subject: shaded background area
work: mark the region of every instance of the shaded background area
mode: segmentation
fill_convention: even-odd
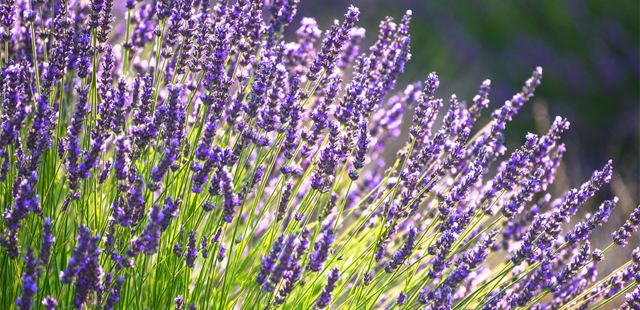
[[[364,0],[328,0],[324,1],[301,1],[296,18],[288,29],[293,34],[303,16],[315,17],[323,31],[329,28],[335,18],[340,20],[351,3],[361,10],[359,25],[368,31],[360,52],[376,40],[379,21],[390,15],[398,22],[406,10],[410,9],[414,12],[410,28],[412,58],[399,78],[397,89],[416,80],[423,80],[429,72],[437,71],[441,82],[437,95],[447,99],[454,92],[462,99],[470,101],[485,78],[492,79],[491,103],[489,111],[484,112],[484,117],[519,90],[536,65],[544,68],[543,80],[534,97],[507,126],[506,139],[510,150],[521,145],[527,132],[546,132],[553,117],[560,115],[570,120],[572,128],[562,136],[568,150],[565,156],[565,168],[559,177],[558,194],[587,180],[593,171],[602,167],[608,158],[613,160],[615,175],[611,185],[601,190],[599,199],[592,199],[588,206],[595,207],[604,199],[616,195],[620,197],[619,207],[628,214],[640,201],[639,180],[640,128],[640,80],[639,5],[637,1],[619,1],[614,5],[605,1],[496,1],[476,2],[472,1]]]
[[[492,80],[490,109],[483,112],[484,124],[491,112],[518,91],[536,66],[543,66],[544,76],[532,102],[527,103],[507,126],[506,139],[509,152],[521,145],[527,132],[545,133],[554,117],[560,115],[570,120],[572,128],[561,139],[567,146],[564,162],[551,193],[558,198],[569,188],[578,187],[589,178],[594,170],[601,169],[608,159],[613,159],[614,178],[581,209],[582,213],[595,210],[603,200],[617,196],[621,199],[608,223],[596,231],[592,245],[604,249],[611,241],[610,234],[626,220],[628,215],[640,202],[640,127],[640,96],[639,1],[616,1],[615,5],[606,1],[481,1],[355,0],[350,1],[326,0],[322,1],[301,1],[296,18],[288,29],[293,34],[303,16],[315,17],[323,31],[329,28],[335,18],[340,20],[350,3],[361,10],[359,25],[368,31],[361,52],[377,38],[377,25],[387,15],[399,21],[406,10],[410,9],[414,12],[410,28],[412,58],[399,78],[398,89],[416,80],[424,80],[429,72],[437,71],[441,82],[437,95],[446,99],[455,92],[459,98],[470,102],[482,81],[487,78]],[[631,251],[640,244],[640,237],[636,233],[625,248],[614,247],[600,267],[600,275],[607,274],[630,256]]]

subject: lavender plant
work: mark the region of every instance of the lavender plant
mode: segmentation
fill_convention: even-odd
[[[313,18],[303,18],[293,37],[283,34],[296,13],[297,0],[188,1],[184,0],[126,1],[123,28],[115,27],[114,0],[43,1],[4,0],[0,1],[2,128],[0,139],[2,224],[0,264],[3,288],[0,297],[1,309],[417,309],[597,309],[615,299],[626,309],[639,309],[640,249],[612,274],[597,277],[598,264],[613,246],[627,244],[640,223],[640,207],[613,236],[611,245],[601,250],[590,246],[589,237],[612,213],[618,198],[604,201],[596,213],[576,221],[577,209],[612,179],[612,162],[606,163],[589,181],[557,198],[547,193],[566,149],[559,139],[570,123],[559,116],[545,135],[528,134],[522,147],[508,152],[502,133],[515,114],[530,100],[543,75],[537,67],[520,91],[493,112],[487,126],[475,124],[489,104],[490,80],[484,81],[469,104],[452,94],[440,128],[434,127],[446,100],[440,97],[438,75],[429,73],[425,80],[395,91],[397,78],[410,58],[410,10],[397,23],[391,16],[381,22],[376,42],[362,53],[359,46],[366,30],[357,26],[359,11],[353,6],[323,34]],[[390,141],[400,139],[404,112],[414,115],[406,142],[393,161],[384,161]],[[564,224],[578,221],[573,229]]]

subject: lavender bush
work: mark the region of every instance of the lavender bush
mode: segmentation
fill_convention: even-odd
[[[597,309],[614,300],[624,309],[640,308],[640,250],[636,249],[626,263],[607,276],[598,276],[598,265],[614,245],[626,246],[640,223],[640,207],[612,237],[611,245],[601,250],[590,246],[589,237],[612,213],[618,198],[606,199],[595,213],[576,220],[578,208],[612,179],[612,162],[608,162],[581,186],[555,198],[546,192],[566,150],[560,139],[570,122],[558,116],[545,135],[528,134],[521,148],[507,151],[502,133],[507,123],[531,97],[542,79],[542,69],[537,67],[520,92],[495,110],[486,126],[474,124],[489,105],[490,80],[481,83],[478,94],[468,103],[455,97],[440,99],[438,75],[430,72],[424,81],[394,92],[396,80],[410,58],[409,11],[397,22],[390,17],[381,22],[377,40],[367,51],[358,49],[366,31],[356,26],[359,12],[354,6],[323,34],[313,18],[303,18],[294,39],[282,34],[295,16],[297,1],[240,0],[236,3],[180,0],[127,1],[124,27],[114,29],[114,0],[72,1],[0,1],[2,122],[0,145],[3,220],[0,261],[3,288],[0,299],[2,309],[396,309]],[[390,142],[406,137],[400,133],[404,111],[415,112],[405,145],[391,163],[382,159]],[[445,109],[440,129],[435,126],[439,110]]]

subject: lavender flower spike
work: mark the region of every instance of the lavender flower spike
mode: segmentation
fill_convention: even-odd
[[[108,298],[103,309],[106,310],[112,310],[115,305],[117,304],[120,299],[120,294],[122,286],[125,281],[125,277],[123,276],[119,276],[114,286],[111,290]]]
[[[275,265],[277,257],[281,250],[283,245],[284,236],[280,236],[275,242],[271,250],[267,255],[262,258],[262,264],[259,272],[256,278],[257,283],[261,285],[265,284]]]
[[[396,300],[396,304],[399,306],[403,306],[405,304],[407,296],[403,291],[401,291],[398,296]]]
[[[636,231],[639,224],[640,226],[640,204],[630,216],[628,220],[618,230],[611,235],[613,239],[616,244],[624,246],[627,244],[626,240],[630,235],[631,233]]]
[[[37,292],[37,279],[39,275],[39,271],[37,263],[34,257],[33,249],[29,247],[24,257],[24,264],[25,262],[24,272],[22,278],[22,295],[18,297],[16,303],[17,309],[22,310],[27,310],[31,308],[33,303],[33,298]]]
[[[572,231],[568,232],[565,236],[566,241],[572,243],[586,239],[593,230],[604,222],[606,222],[617,202],[618,198],[614,196],[614,199],[603,202],[598,211],[592,215],[586,223],[578,223]]]
[[[44,221],[43,230],[43,240],[42,245],[40,249],[38,258],[40,264],[44,269],[48,265],[49,259],[51,255],[51,250],[54,243],[56,239],[52,234],[51,224],[51,220],[48,216]]]
[[[198,253],[196,242],[196,233],[197,232],[193,231],[188,233],[188,245],[186,253],[184,255],[185,262],[187,266],[187,267],[192,268],[195,266],[195,261],[197,257]]]
[[[321,294],[316,301],[316,305],[319,309],[323,309],[329,306],[332,300],[333,296],[333,292],[337,285],[337,282],[340,278],[340,273],[339,269],[335,266],[327,275],[327,283],[324,288]]]
[[[329,251],[331,246],[335,239],[334,232],[332,228],[327,228],[315,243],[314,246],[314,252],[310,254],[308,266],[309,270],[313,272],[317,272],[323,269],[324,263],[328,260],[329,256]]]
[[[394,253],[392,260],[385,266],[385,270],[387,273],[391,273],[401,265],[412,254],[415,244],[416,239],[417,231],[415,227],[410,227],[406,241],[403,246]]]
[[[56,299],[52,297],[45,297],[42,302],[43,306],[45,306],[45,310],[54,310],[58,303]]]
[[[86,226],[82,225],[79,228],[76,247],[72,255],[69,259],[66,269],[60,273],[60,282],[67,284],[71,284],[73,280],[77,274],[77,271],[80,265],[84,260],[87,255],[88,248],[91,241],[91,235],[89,230]]]
[[[222,170],[219,170],[218,175],[221,184],[224,197],[224,201],[223,220],[228,223],[232,222],[234,215],[236,206],[238,206],[239,202],[238,195],[234,194],[234,189],[233,178],[230,172],[229,172],[225,166]]]

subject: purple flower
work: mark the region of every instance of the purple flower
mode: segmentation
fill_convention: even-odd
[[[141,150],[147,147],[151,140],[157,136],[163,115],[162,110],[160,110],[153,119],[151,114],[152,100],[151,96],[155,91],[153,77],[147,73],[138,84],[141,86],[139,101],[132,101],[132,125],[130,128],[130,132],[133,137],[132,139],[137,148],[137,149],[133,157],[136,158],[141,155]],[[133,100],[137,99],[134,96]]]
[[[104,57],[102,65],[102,71],[99,77],[99,83],[98,87],[101,95],[106,97],[108,92],[112,92],[113,76],[113,70],[115,66],[116,59],[113,53],[113,49],[111,45],[106,44],[102,47],[102,54]],[[111,97],[114,94],[110,94]]]
[[[257,125],[258,127],[263,129],[267,132],[270,132],[276,129],[277,124],[279,121],[278,105],[284,96],[281,89],[284,89],[285,80],[288,76],[286,69],[282,63],[277,62],[277,64],[273,70],[272,76],[272,86],[266,93],[266,104],[259,109],[259,119]],[[280,55],[285,46],[281,44],[276,51],[276,57],[282,58]]]
[[[202,192],[204,186],[207,182],[211,173],[215,167],[219,166],[222,159],[222,149],[218,148],[214,148],[209,154],[204,164],[200,165],[194,163],[191,168],[191,169],[195,171],[193,178],[193,186],[192,190],[194,193],[198,193]],[[212,186],[216,186],[213,183],[215,179],[212,177]]]
[[[122,133],[126,124],[125,124],[128,114],[125,110],[125,104],[128,100],[127,96],[126,83],[125,77],[121,76],[118,82],[117,87],[113,90],[114,94],[113,105],[113,117],[111,125],[111,128],[116,135],[118,135]]]
[[[301,114],[303,111],[303,107],[299,104],[295,103],[299,101],[301,93],[300,90],[300,83],[299,76],[294,75],[291,82],[289,86],[289,91],[285,94],[279,107],[278,113],[278,117],[283,130],[286,124],[292,129],[297,128],[299,123],[301,119]]]
[[[276,217],[276,221],[278,222],[284,219],[285,214],[292,194],[293,183],[291,181],[287,181],[285,185],[285,189],[281,192],[281,197],[277,211]]]
[[[183,140],[186,135],[184,131],[184,125],[186,117],[182,101],[180,95],[183,89],[181,85],[169,85],[167,88],[169,92],[169,97],[165,105],[158,107],[161,112],[161,119],[163,130],[163,137],[165,141],[164,155],[159,164],[152,169],[151,178],[153,182],[149,182],[149,187],[152,191],[156,191],[160,189],[162,180],[170,168],[173,168],[176,160],[181,153]]]
[[[24,124],[24,121],[31,111],[31,106],[21,101],[21,97],[24,96],[25,88],[23,82],[26,68],[19,64],[9,65],[4,71],[5,77],[3,82],[4,86],[4,100],[2,104],[3,108],[3,120],[0,135],[0,149],[4,149],[5,146],[14,143],[19,137],[19,133]]]
[[[292,265],[292,261],[296,251],[295,251],[299,244],[296,244],[297,240],[295,235],[291,234],[284,237],[282,244],[282,248],[279,253],[277,258],[278,260],[278,264],[275,264],[271,270],[267,281],[265,281],[263,287],[262,285],[262,290],[266,292],[272,292],[279,284],[286,272],[291,270]]]
[[[135,227],[141,221],[144,214],[145,208],[146,203],[144,197],[144,183],[142,180],[142,175],[139,175],[137,179],[135,179],[128,192],[126,202],[125,217],[131,219],[130,226]],[[121,225],[125,226],[124,224]]]
[[[439,85],[438,77],[435,72],[430,73],[425,83],[425,87],[422,94],[417,101],[418,103],[413,120],[414,125],[412,127],[410,132],[413,139],[422,140],[424,136],[429,134],[436,117],[438,110],[442,105],[442,99],[433,99],[434,94]]]
[[[17,234],[17,231],[13,230],[9,230],[4,234],[0,236],[0,246],[4,247],[11,259],[17,259],[20,254],[20,249],[19,242]]]
[[[262,258],[262,264],[259,272],[256,278],[257,283],[261,285],[267,284],[268,277],[271,273],[275,265],[278,255],[282,249],[284,238],[284,236],[280,236],[275,242],[271,250],[267,255]]]
[[[469,117],[467,118],[466,127],[471,128],[475,122],[480,116],[480,114],[483,108],[487,108],[490,102],[488,98],[489,93],[490,89],[491,81],[487,79],[483,82],[477,95],[473,99],[473,105],[469,107],[468,111]]]
[[[369,59],[363,55],[359,57],[356,62],[355,69],[354,78],[350,84],[345,87],[345,94],[342,100],[341,99],[335,113],[336,119],[342,124],[350,126],[357,123],[359,118],[363,112],[366,98],[366,94],[365,93],[368,87],[367,78],[367,70],[369,66]]]
[[[120,299],[120,294],[122,286],[125,281],[125,276],[121,274],[116,281],[115,285],[111,288],[108,299],[106,301],[103,309],[106,310],[112,310],[115,305],[117,304]]]
[[[298,283],[302,274],[300,266],[293,266],[292,270],[285,272],[283,282],[275,298],[275,303],[278,305],[282,305],[286,300],[288,296],[294,288],[296,283]]]
[[[337,282],[340,278],[340,273],[339,269],[335,266],[327,275],[327,283],[324,288],[320,295],[316,301],[316,305],[318,308],[323,309],[329,306],[332,300],[333,296],[333,292],[337,285]]]
[[[497,139],[502,136],[502,132],[505,128],[506,122],[511,120],[512,118],[518,111],[521,106],[532,97],[536,87],[540,84],[540,80],[542,77],[542,67],[537,67],[534,71],[531,78],[526,81],[522,91],[514,95],[511,100],[507,100],[503,106],[492,113],[492,118],[491,127],[481,138],[477,139],[472,147],[472,153],[477,154],[482,148],[482,146],[489,146],[495,143]],[[488,84],[487,86],[487,93],[488,91]]]
[[[129,174],[129,170],[130,160],[129,155],[131,152],[131,143],[129,139],[124,137],[118,137],[115,141],[116,148],[115,149],[115,156],[114,166],[115,176],[118,181],[125,183],[119,185],[119,190],[123,191],[127,191],[128,189],[125,182],[128,180]]]
[[[300,265],[300,261],[310,245],[307,239],[309,231],[306,227],[304,227],[297,238],[296,244],[290,259],[290,264],[287,270],[283,274],[283,281],[279,289],[275,298],[275,303],[278,305],[283,305],[287,298],[301,278],[302,272],[302,266]]]
[[[206,200],[202,205],[202,207],[203,211],[207,212],[211,211],[216,208],[216,207],[215,203],[211,202],[210,200]]]
[[[182,255],[183,246],[182,245],[182,237],[181,235],[181,239],[179,242],[175,242],[173,248],[173,254],[178,257],[181,257]]]
[[[5,150],[0,150],[0,156],[2,161],[2,165],[0,167],[0,182],[4,182],[7,178],[8,173],[10,168],[10,161],[9,157],[8,152],[4,151]]]
[[[548,133],[541,137],[538,144],[534,150],[533,154],[532,159],[536,164],[543,162],[545,158],[549,155],[550,150],[556,145],[556,143],[560,138],[560,136],[564,131],[569,129],[570,124],[565,117],[564,119],[558,115],[554,121]]]
[[[249,190],[249,191],[254,188],[254,187],[260,183],[264,175],[265,171],[263,167],[262,166],[258,166],[260,167],[257,167],[253,176],[250,180],[252,182],[248,182],[247,186],[247,190]]]
[[[617,231],[612,234],[613,241],[617,244],[622,246],[626,245],[626,240],[630,235],[631,233],[636,231],[637,227],[640,223],[640,205],[631,214],[629,218],[622,227],[620,227]]]
[[[246,106],[245,107],[245,112],[252,118],[258,117],[259,108],[267,105],[268,96],[276,76],[277,68],[283,64],[279,63],[282,61],[281,57],[276,57],[276,51],[280,51],[280,46],[276,49],[270,49],[265,51],[261,58],[257,69],[255,72],[254,81],[251,87],[250,95]]]
[[[513,218],[517,214],[521,212],[526,202],[531,200],[533,195],[541,190],[540,182],[544,171],[542,168],[538,168],[529,179],[522,181],[522,186],[517,193],[513,195],[503,207],[502,210],[504,216],[508,218]]]
[[[192,268],[195,266],[195,261],[197,257],[198,252],[196,242],[196,233],[197,232],[193,231],[192,232],[188,232],[188,244],[187,249],[184,255],[184,259],[187,266],[187,267]]]
[[[224,258],[226,252],[226,248],[224,243],[221,243],[220,246],[220,248],[217,259],[218,259],[219,262],[222,262]]]
[[[52,246],[56,239],[52,234],[51,224],[51,220],[48,216],[44,219],[43,230],[43,241],[38,255],[39,263],[42,267],[48,266],[49,260],[51,253]]]
[[[290,127],[285,130],[285,135],[286,133],[284,144],[283,146],[285,151],[284,154],[287,159],[291,159],[292,158],[299,143],[299,135],[298,131],[294,127]]]
[[[96,124],[91,131],[90,150],[83,155],[83,162],[77,165],[78,178],[87,179],[91,174],[91,170],[97,166],[101,154],[106,148],[105,142],[109,136],[109,131],[112,125],[112,121],[114,114],[114,91],[112,91],[112,81],[110,69],[106,66],[113,66],[113,63],[109,63],[109,57],[106,58],[104,66],[105,66],[101,79],[100,90],[103,100],[98,107],[99,118],[96,120]],[[84,92],[88,92],[88,87],[83,91],[78,90],[80,96],[84,96]],[[67,146],[70,155],[72,146]],[[110,56],[110,47],[106,56]],[[78,154],[82,151],[79,148]],[[72,183],[69,184],[71,188]]]
[[[538,293],[538,290],[544,285],[548,285],[548,283],[551,279],[553,272],[555,256],[552,256],[550,251],[549,251],[542,255],[542,260],[540,265],[533,276],[529,279],[522,289],[518,295],[516,302],[518,306],[523,307],[527,305]]]
[[[580,241],[585,240],[594,229],[599,226],[606,222],[617,202],[618,198],[614,196],[614,199],[603,202],[596,213],[593,214],[586,223],[580,223],[576,224],[573,230],[566,233],[565,238],[566,241],[572,243]]]
[[[201,249],[203,259],[207,259],[209,255],[208,248],[208,239],[206,235],[203,235],[201,239],[200,247],[200,251]]]
[[[265,31],[267,36],[265,44],[267,48],[272,47],[278,40],[279,35],[282,31],[285,26],[286,26],[292,21],[297,9],[297,5],[298,1],[293,0],[281,1],[278,5],[275,5],[270,9],[271,13],[270,21]]]
[[[184,306],[184,300],[182,296],[179,296],[174,299],[175,303],[175,310],[182,310]]]
[[[436,241],[435,245],[430,246],[428,249],[428,255],[435,255],[432,262],[432,266],[429,272],[429,277],[434,278],[442,273],[443,271],[451,262],[447,261],[448,255],[450,253],[452,244],[457,240],[458,234],[454,232],[449,231],[445,231]]]
[[[636,309],[640,308],[640,287],[636,287],[631,293],[627,293],[625,296],[625,303],[622,304],[619,309],[624,310],[629,310]]]
[[[492,115],[495,121],[493,122],[492,132],[497,129],[504,126],[504,122],[511,119],[518,111],[521,106],[531,98],[542,77],[542,67],[536,67],[532,74],[532,76],[526,81],[522,91],[513,96],[511,100],[508,100],[502,108],[495,111]]]
[[[308,78],[313,81],[318,80],[321,68],[327,70],[333,67],[339,56],[348,33],[358,19],[359,11],[356,7],[350,6],[341,28],[336,22],[325,35],[325,38],[322,43],[321,51],[313,60],[309,66]]]
[[[310,117],[313,122],[313,125],[301,134],[301,138],[304,142],[300,152],[303,156],[307,156],[311,151],[313,147],[317,142],[324,129],[329,126],[329,107],[333,102],[339,91],[341,86],[342,80],[339,76],[330,76],[327,83],[323,89],[324,96],[320,97],[316,106],[312,112]]]
[[[339,198],[338,194],[334,192],[330,194],[329,200],[321,212],[318,219],[321,221],[329,216],[331,212],[335,207]]]
[[[329,191],[333,185],[334,179],[334,174],[338,165],[338,159],[342,154],[344,145],[341,140],[342,135],[338,124],[333,122],[329,124],[329,144],[320,151],[320,155],[316,163],[318,167],[312,176],[310,182],[313,189],[324,193]]]
[[[162,233],[168,228],[171,223],[172,219],[176,218],[179,214],[179,208],[182,201],[180,198],[172,199],[169,195],[165,199],[165,204],[162,211],[162,219],[160,223],[160,229]]]
[[[554,209],[552,212],[551,218],[545,223],[544,234],[538,238],[537,245],[540,248],[549,248],[556,236],[560,231],[560,224],[569,220],[569,218],[577,212],[578,207],[584,203],[589,197],[593,196],[598,189],[605,183],[609,182],[612,174],[611,161],[609,161],[604,167],[602,171],[595,171],[588,182],[583,183],[579,190],[577,189],[573,189],[568,191],[563,198],[561,205]]]
[[[88,228],[84,225],[80,225],[78,234],[76,247],[68,261],[66,269],[60,273],[60,282],[67,284],[71,284],[76,276],[78,271],[77,270],[80,265],[85,260],[91,239],[91,234]]]
[[[463,254],[455,264],[459,267],[451,273],[447,279],[447,284],[451,287],[455,287],[460,284],[461,284],[463,279],[468,276],[468,272],[479,266],[484,262],[488,255],[491,247],[495,241],[498,230],[493,230],[483,236],[475,247]]]
[[[114,253],[113,252],[113,248],[115,241],[115,227],[117,223],[116,219],[112,216],[111,215],[108,219],[108,223],[107,230],[104,237],[103,238],[105,253],[110,254]]]
[[[156,254],[161,234],[161,225],[164,215],[160,210],[159,206],[153,205],[149,213],[149,222],[141,235],[134,237],[131,241],[131,247],[126,253],[131,257],[136,256],[141,250],[147,255],[151,255]]]
[[[354,158],[352,162],[354,167],[349,173],[350,178],[353,180],[358,180],[358,174],[357,170],[363,168],[365,163],[366,157],[371,141],[369,135],[368,124],[366,119],[362,119],[359,125],[359,130],[358,141],[356,145]]]
[[[410,257],[413,251],[415,244],[416,239],[417,231],[415,227],[410,227],[406,240],[402,247],[396,251],[393,256],[392,260],[387,263],[384,270],[388,273],[391,273],[396,270],[399,266],[403,264],[406,259]]]
[[[231,223],[234,217],[235,212],[235,208],[239,205],[239,201],[238,196],[234,193],[234,189],[233,178],[231,174],[225,166],[220,170],[218,170],[217,174],[220,181],[224,199],[223,208],[223,220],[228,223]]]
[[[334,232],[332,228],[326,228],[322,233],[317,240],[314,245],[314,252],[310,253],[308,267],[310,271],[314,272],[318,272],[322,270],[324,266],[324,264],[328,259],[330,254],[330,250],[331,246],[335,239]]]
[[[510,158],[503,170],[496,175],[492,181],[492,187],[483,193],[483,198],[486,204],[491,204],[491,199],[495,197],[499,191],[508,191],[512,190],[518,185],[517,180],[523,173],[525,168],[529,162],[529,157],[538,140],[537,135],[529,133],[526,138],[526,141],[522,148],[517,150],[512,153]],[[519,194],[522,196],[522,200],[526,200],[530,193],[534,193],[539,190],[539,187],[534,179],[533,183],[528,186]],[[513,217],[517,211],[518,206],[515,206],[513,202],[503,209],[503,214],[508,218]],[[488,212],[487,207],[485,207],[485,212]]]
[[[590,244],[587,240],[577,254],[573,256],[573,261],[562,270],[557,277],[557,285],[562,285],[568,281],[574,276],[576,275],[579,270],[583,268],[588,261],[590,257]]]
[[[111,30],[111,22],[115,21],[115,17],[111,14],[113,6],[113,0],[105,0],[104,2],[100,1],[94,1],[93,12],[95,14],[99,14],[95,11],[100,10],[99,18],[97,22],[99,26],[97,29],[97,38],[99,42],[103,43],[107,41],[109,34]],[[91,19],[95,20],[98,18],[94,17]],[[97,5],[101,2],[104,5]]]
[[[6,208],[3,214],[5,225],[11,230],[17,231],[20,227],[20,223],[28,214],[31,211],[38,213],[42,212],[39,205],[39,197],[36,193],[36,186],[38,182],[38,175],[37,171],[32,171],[29,175],[22,179],[18,178],[19,184],[14,184],[17,188],[17,192],[14,192],[14,199],[13,208]]]
[[[407,296],[403,291],[401,291],[396,300],[396,304],[399,306],[403,306],[405,304]]]
[[[52,297],[45,297],[42,302],[42,303],[45,307],[45,310],[54,310],[58,303],[56,299]]]
[[[103,183],[109,178],[111,169],[112,162],[110,158],[105,164],[104,162],[104,167],[99,177],[98,185]]]
[[[30,246],[24,256],[24,272],[22,278],[22,294],[17,298],[16,303],[17,309],[22,310],[27,310],[31,308],[33,303],[33,298],[37,292],[37,279],[39,276],[40,271],[36,260],[34,256],[33,250]]]
[[[84,79],[88,76],[92,67],[90,58],[92,50],[91,43],[91,28],[86,27],[81,30],[76,46],[78,50],[77,59],[77,73],[79,78]]]
[[[215,234],[211,237],[211,243],[215,243],[219,242],[222,234],[222,229],[223,228],[219,227]]]
[[[73,303],[76,308],[80,309],[92,292],[97,291],[100,287],[103,274],[102,268],[100,265],[100,255],[101,251],[98,244],[101,239],[99,235],[91,237],[91,233],[86,226],[82,225],[79,228],[79,233],[76,247],[72,255],[69,259],[66,269],[60,273],[60,281],[66,284],[71,284],[75,278],[75,297]]]
[[[370,281],[371,281],[373,275],[372,272],[368,272],[368,271],[364,273],[363,278],[363,284],[365,287],[370,285]]]
[[[285,166],[281,166],[280,168],[280,172],[285,175],[297,175],[301,173],[302,172],[302,168],[301,166],[296,164],[292,164],[292,165]]]
[[[481,178],[483,170],[482,164],[484,159],[481,157],[475,159],[471,164],[468,169],[469,170],[464,178],[460,181],[452,186],[450,191],[444,196],[444,198],[437,206],[439,213],[440,219],[445,220],[449,215],[455,204],[466,199],[472,186]]]
[[[390,226],[386,227],[377,243],[377,247],[376,249],[375,256],[374,256],[376,261],[379,261],[384,257],[386,249],[387,244],[392,241],[392,237],[395,233],[397,229],[397,221],[393,221]],[[389,213],[392,210],[390,209]]]
[[[537,214],[534,218],[528,229],[522,238],[520,246],[510,260],[516,265],[520,264],[524,259],[532,259],[535,249],[535,245],[534,243],[538,237],[543,233],[549,218],[546,214]]]

